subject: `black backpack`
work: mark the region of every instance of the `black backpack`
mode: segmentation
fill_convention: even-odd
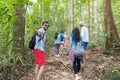
[[[29,43],[29,48],[33,50],[35,46],[36,40],[36,35],[34,34],[31,39]]]
[[[35,46],[36,42],[36,36],[35,33],[32,37],[32,38],[29,43],[29,48],[33,50]],[[37,41],[39,41],[44,38],[44,33],[41,33],[40,37],[39,35],[40,39]]]

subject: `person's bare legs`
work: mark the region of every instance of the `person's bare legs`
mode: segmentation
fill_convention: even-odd
[[[88,51],[86,49],[85,52],[85,58],[86,60],[89,59],[88,55]]]
[[[41,80],[41,77],[45,68],[45,65],[41,65],[38,71],[38,74],[36,80]]]
[[[60,46],[60,51],[62,54],[63,50],[63,46],[64,48],[63,43],[61,43]]]
[[[39,64],[35,64],[35,71],[34,72],[35,76],[35,80],[36,80],[38,73],[38,72],[40,65]]]
[[[64,45],[63,47],[64,44],[62,44],[61,47],[61,51],[63,52]]]

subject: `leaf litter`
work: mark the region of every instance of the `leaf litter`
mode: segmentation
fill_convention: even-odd
[[[112,56],[108,56],[97,50],[91,51],[93,50],[88,50],[89,59],[84,61],[84,64],[81,64],[81,69],[79,74],[80,80],[102,80],[102,78],[105,72],[105,70],[111,66],[113,66],[120,71],[120,61],[114,61],[114,57]],[[52,48],[48,51],[47,52],[47,64],[44,72],[42,76],[42,80],[74,80],[74,76],[73,72],[72,63],[69,59],[68,54],[69,56],[69,50],[68,48],[64,48],[63,52],[60,52],[60,57],[55,57],[55,53],[54,48]],[[33,71],[34,73],[34,69],[31,69],[30,71],[23,76],[18,80],[33,80],[34,76]]]

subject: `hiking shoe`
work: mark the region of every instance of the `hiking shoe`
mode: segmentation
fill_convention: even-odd
[[[61,56],[58,54],[59,55],[54,55],[57,57]]]
[[[76,75],[75,80],[79,80],[81,79],[77,76]]]

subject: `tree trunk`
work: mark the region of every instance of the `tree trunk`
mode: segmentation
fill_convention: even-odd
[[[92,24],[94,24],[94,17],[95,19],[94,12],[94,0],[92,2]]]
[[[13,52],[16,53],[23,53],[24,51],[24,42],[25,28],[25,24],[24,11],[24,6],[20,6],[19,4],[15,4],[16,17],[17,17],[16,21],[13,28],[13,46],[12,44]]]
[[[90,32],[90,0],[88,0],[88,28]]]
[[[70,32],[68,28],[69,28],[69,0],[67,0],[67,2],[65,6],[66,6],[65,15],[66,22],[65,26],[65,30],[68,35]]]
[[[54,26],[56,33],[58,29],[58,26],[57,28],[55,22],[56,24],[56,13],[57,9],[56,4],[56,0],[53,0],[52,3],[54,6],[52,12],[51,16],[52,14],[52,26]]]
[[[99,0],[97,0],[96,3],[97,4],[96,9],[96,16],[95,21],[96,25],[96,29],[99,29],[99,25],[98,22],[99,18],[98,20],[99,14],[99,7],[100,3],[99,5]]]
[[[104,0],[104,23],[106,34],[107,34],[106,39],[106,50],[112,49],[111,48],[115,45],[112,43],[118,43],[119,41],[119,37],[116,26],[114,23],[114,21],[111,7],[111,0]]]
[[[66,14],[68,23],[69,30],[68,28],[66,28],[68,32],[68,34],[70,34],[72,30],[71,17],[72,12],[71,9],[71,1],[67,0],[67,2],[68,12],[67,13],[69,14]]]
[[[72,0],[72,28],[74,28],[74,0]]]
[[[70,24],[69,25],[70,29],[69,30],[71,34],[72,28],[72,2],[70,0],[69,7],[69,22]]]
[[[43,3],[41,1],[40,5],[40,9],[41,15],[40,14],[42,20],[43,18],[44,20],[44,16],[43,13],[44,15],[43,10]]]

